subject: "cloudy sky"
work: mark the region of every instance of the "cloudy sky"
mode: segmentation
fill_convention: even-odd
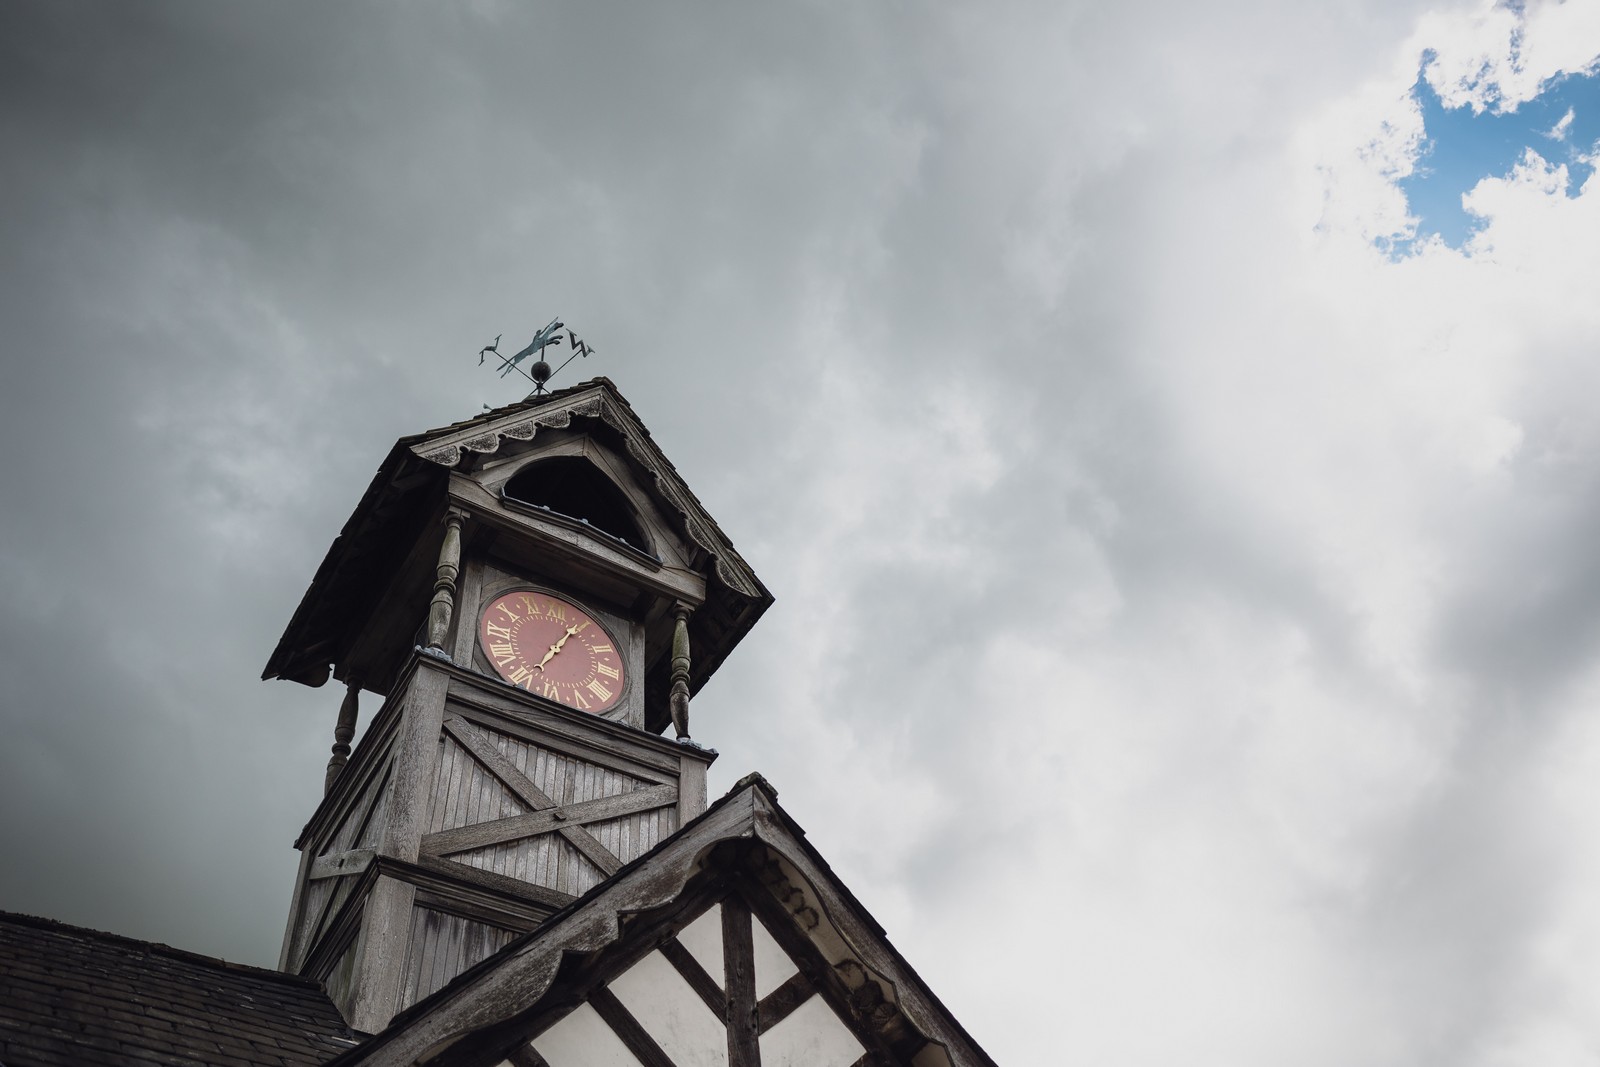
[[[521,397],[473,357],[497,332],[518,340],[558,313],[597,349],[562,378],[610,375],[776,595],[778,603],[695,703],[696,736],[720,749],[712,794],[757,768],[948,1005],[1002,1063],[1348,1065],[1592,1065],[1600,1049],[1600,190],[1591,175],[1600,122],[1600,1],[1489,5],[1423,0],[730,5],[35,2],[0,6],[0,443],[0,906],[272,966],[298,857],[290,845],[318,796],[339,694],[256,678],[318,562],[393,439]]]

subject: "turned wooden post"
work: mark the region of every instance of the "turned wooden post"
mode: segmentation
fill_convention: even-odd
[[[325,794],[329,792],[348,760],[351,750],[350,743],[354,735],[357,717],[360,686],[358,678],[353,675],[347,678],[347,689],[341,704],[334,732],[335,738],[325,777]]]
[[[427,647],[442,652],[453,611],[456,580],[459,569],[461,542],[461,528],[465,516],[463,512],[453,508],[445,515],[446,530],[437,565],[433,596],[430,603]]]
[[[669,706],[677,740],[689,740],[688,716],[689,702],[690,647],[687,624],[691,609],[679,603],[674,610],[675,616],[670,667],[670,683]]]

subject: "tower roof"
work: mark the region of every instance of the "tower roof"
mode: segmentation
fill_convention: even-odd
[[[688,486],[612,382],[602,377],[483,413],[472,418],[397,440],[325,557],[262,674],[318,686],[341,670],[353,633],[377,606],[389,578],[425,531],[427,522],[441,508],[450,471],[469,471],[480,459],[512,443],[530,441],[541,429],[577,426],[616,441],[645,486],[684,536],[709,557],[706,603],[694,614],[694,654],[690,690],[697,691],[771,603],[771,595]]]

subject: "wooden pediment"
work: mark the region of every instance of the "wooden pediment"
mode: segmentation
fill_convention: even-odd
[[[676,1067],[704,1064],[775,1067],[855,1067],[897,1064],[938,1067],[993,1064],[886,940],[883,932],[813,850],[762,779],[753,775],[694,822],[547,921],[395,1019],[382,1034],[333,1062],[344,1067],[417,1065],[563,1067],[603,1064]]]
[[[460,468],[474,456],[489,456],[533,443],[541,429],[567,429],[575,420],[593,420],[609,428],[635,470],[642,487],[655,498],[664,514],[672,516],[685,538],[711,558],[717,578],[731,591],[755,600],[770,599],[770,595],[651,438],[649,433],[608,379],[599,378],[572,388],[486,414],[481,418],[421,436],[409,445],[413,454],[445,468]],[[611,471],[621,479],[629,476],[612,464]]]

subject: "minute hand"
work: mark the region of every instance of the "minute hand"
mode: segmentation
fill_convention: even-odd
[[[542,661],[533,668],[542,671],[545,666],[562,648],[569,638],[578,632],[577,627],[568,627],[556,644],[550,646]]]

